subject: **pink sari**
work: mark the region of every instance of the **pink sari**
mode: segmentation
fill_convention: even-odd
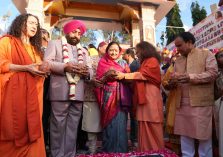
[[[129,100],[129,88],[125,85],[122,83],[115,80],[110,80],[106,82],[102,88],[97,88],[96,87],[95,92],[99,106],[101,113],[101,124],[103,128],[107,126],[109,123],[116,115],[120,110],[124,110],[130,107],[131,102]],[[108,54],[105,54],[105,55],[99,62],[96,75],[97,79],[101,79],[107,71],[111,69],[111,68],[117,71],[125,73],[128,71],[128,65],[123,61],[117,62],[114,60],[112,60]]]

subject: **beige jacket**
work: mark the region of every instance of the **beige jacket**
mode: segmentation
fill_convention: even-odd
[[[191,106],[209,106],[214,104],[214,81],[217,75],[218,68],[217,67],[217,63],[215,58],[213,54],[209,51],[208,50],[195,48],[189,53],[187,57],[182,56],[178,57],[175,63],[174,71],[180,73],[188,73],[190,77],[189,91],[190,101]],[[177,107],[180,107],[181,95],[181,89],[178,85],[177,90],[176,99]]]

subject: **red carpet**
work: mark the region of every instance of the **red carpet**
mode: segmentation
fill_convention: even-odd
[[[149,156],[154,157],[177,157],[179,156],[174,153],[166,149],[163,150],[155,151],[141,152],[137,152],[121,153],[103,153],[92,155],[78,155],[78,157],[151,157]]]

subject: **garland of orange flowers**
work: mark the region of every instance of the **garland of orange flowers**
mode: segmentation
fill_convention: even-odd
[[[76,100],[76,96],[75,94],[76,90],[76,86],[79,80],[80,80],[80,76],[77,74],[76,73],[73,77],[71,73],[67,72],[66,71],[66,75],[69,85],[69,100]],[[70,62],[69,54],[68,53],[67,41],[65,37],[62,37],[62,46],[63,58],[63,62],[66,63]],[[79,42],[76,46],[77,48],[77,57],[78,55],[77,59],[79,64],[83,63],[83,53],[81,48],[83,47],[81,46]]]

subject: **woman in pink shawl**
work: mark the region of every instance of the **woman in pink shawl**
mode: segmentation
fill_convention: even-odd
[[[97,70],[97,79],[103,81],[104,83],[102,87],[96,89],[96,94],[101,113],[101,123],[103,130],[103,152],[128,152],[127,131],[127,111],[131,104],[130,99],[131,97],[128,86],[114,79],[115,75],[116,77],[115,71],[126,73],[129,69],[127,64],[124,60],[120,59],[121,52],[121,48],[117,42],[112,42],[108,44],[106,49],[106,53],[102,59],[99,62]]]

